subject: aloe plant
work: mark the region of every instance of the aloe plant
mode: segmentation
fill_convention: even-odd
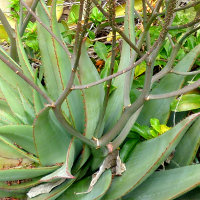
[[[11,197],[11,198],[40,200],[49,199],[56,199],[60,200],[69,199],[91,200],[96,199],[112,200],[117,199],[136,199],[161,200],[174,199],[185,193],[193,198],[199,191],[194,189],[195,195],[190,191],[200,184],[200,164],[191,165],[199,147],[199,112],[182,119],[166,132],[152,139],[142,141],[136,138],[126,143],[127,136],[135,123],[148,126],[150,119],[165,124],[170,121],[170,106],[176,97],[192,90],[200,86],[200,80],[183,87],[186,76],[194,74],[199,72],[190,71],[200,53],[200,44],[191,50],[186,56],[175,65],[177,55],[187,37],[195,33],[200,27],[197,22],[185,25],[189,29],[175,45],[170,37],[170,29],[181,28],[172,26],[173,18],[176,12],[198,5],[200,1],[192,3],[188,6],[178,8],[175,0],[166,1],[166,6],[162,0],[157,1],[148,20],[147,15],[147,2],[143,0],[143,17],[144,30],[136,43],[134,19],[136,11],[134,13],[134,1],[127,0],[124,22],[124,31],[120,30],[115,21],[115,2],[110,0],[105,11],[96,0],[81,0],[73,53],[70,52],[61,35],[56,16],[56,0],[52,0],[51,9],[47,8],[44,1],[34,0],[31,10],[25,2],[21,0],[21,6],[27,8],[29,12],[23,23],[16,27],[14,35],[16,39],[16,49],[9,54],[0,47],[0,126],[0,198]],[[87,32],[90,12],[93,6],[97,7],[107,19],[112,29],[112,54],[110,64],[110,69],[106,77],[101,79],[99,73],[88,55],[84,37]],[[37,30],[44,76],[44,82],[39,79],[40,71],[31,67],[26,52],[23,47],[22,36],[31,14],[37,21]],[[134,68],[145,60],[146,63],[145,80],[142,90],[134,101],[130,100],[131,87],[134,82]],[[155,60],[166,40],[170,40],[173,49],[166,65],[158,73],[153,73]],[[159,37],[152,46],[149,42],[149,28],[159,15],[163,18],[163,27]],[[114,74],[116,37],[117,31],[123,39],[120,61],[118,71]],[[159,166],[175,151],[174,156],[165,170],[158,171]],[[125,143],[125,149],[119,153],[119,147]],[[125,157],[125,164],[121,162],[119,154]],[[110,95],[110,89],[113,84],[116,88]],[[11,29],[5,20],[6,31]],[[182,151],[187,156],[181,156]],[[159,11],[162,5],[163,12]],[[152,125],[157,128],[157,123]],[[18,60],[12,60],[17,56]],[[17,55],[12,56],[15,51]],[[96,172],[96,176],[91,176]]]

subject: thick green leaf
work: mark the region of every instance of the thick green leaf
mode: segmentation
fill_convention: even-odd
[[[117,121],[121,115],[123,109],[124,101],[125,79],[125,75],[122,75],[113,80],[113,84],[116,88],[111,95],[108,102],[105,119],[105,129],[107,130],[111,128]],[[134,14],[133,10],[134,5],[134,1],[129,1],[130,4],[127,3],[126,8],[126,13],[124,23],[124,32],[133,43],[135,42],[134,27]],[[131,52],[132,52],[129,45],[124,41],[123,42],[121,56],[121,57],[118,69],[119,71],[124,69],[128,67],[130,63]]]
[[[161,124],[166,124],[168,118],[170,113],[170,105],[174,97],[171,97],[171,98],[152,100],[145,102],[143,109],[138,119],[138,123],[141,124],[147,124],[148,126],[150,118],[158,118]],[[174,74],[170,73],[163,78],[161,80],[153,89],[151,93],[154,94],[158,94],[165,93],[177,90],[178,89],[182,86],[184,80],[184,76]],[[199,54],[200,54],[200,45],[198,45],[185,56],[174,68],[175,71],[184,72],[186,72],[190,70]]]
[[[1,90],[0,91],[0,110],[5,111],[5,112],[10,114],[11,112],[13,114],[10,108],[7,103],[5,98]]]
[[[55,43],[55,41],[49,33],[38,23],[37,25],[38,39],[41,53],[42,61],[44,67],[45,73],[45,80],[47,88],[47,89],[53,100],[56,100],[61,93],[64,87],[64,86],[61,79],[61,71],[58,59],[58,54],[56,50]],[[50,23],[49,18],[43,7],[44,5],[39,2],[37,8],[37,12],[44,24],[50,27]],[[64,62],[65,60],[67,66],[69,63],[70,65],[69,60],[67,54],[62,62]],[[48,9],[45,10],[48,12]],[[62,64],[62,68],[66,65],[63,66]]]
[[[49,193],[45,194],[42,194],[33,198],[28,198],[28,200],[54,200],[58,198],[56,197],[58,197],[68,188],[73,184],[76,179],[69,179],[71,180],[66,180],[65,182],[58,186]]]
[[[131,154],[126,164],[126,170],[121,177],[115,177],[109,190],[103,198],[105,200],[112,200],[117,199],[123,196],[135,188],[150,176],[157,168],[169,155],[172,152],[191,124],[198,116],[197,114],[190,116],[178,124],[170,130],[162,135],[158,137],[141,143],[137,145]]]
[[[86,192],[88,189],[91,181],[91,177],[86,178],[74,184],[69,188],[68,188],[66,192],[61,195],[58,199],[59,200],[66,200],[64,199],[73,200],[96,200],[101,199],[101,198],[106,192],[110,186],[112,179],[112,175],[110,169],[103,173],[103,174],[95,185],[91,192],[90,192],[87,194],[75,194],[77,193]]]
[[[1,69],[0,80],[0,87],[3,94],[7,102],[11,109],[14,114],[18,118],[24,123],[28,123],[27,119],[26,118],[26,114],[24,110],[24,108],[22,104],[18,90],[22,90],[23,88],[23,96],[30,102],[32,102],[32,88],[24,81],[4,63],[0,60]],[[7,55],[5,51],[0,48],[0,53],[11,63],[16,66],[19,70],[20,71],[21,70],[19,66]]]
[[[88,146],[84,144],[82,150],[81,154],[77,160],[74,166],[73,167],[73,172],[74,172],[76,173],[79,169],[80,171],[80,169],[86,162],[89,158],[91,154],[90,150]]]
[[[61,162],[64,162],[66,158],[65,158],[70,141],[70,137],[62,127],[58,123],[54,116],[54,115],[50,109],[51,108],[44,108],[36,117],[33,127],[33,133],[34,141],[36,148],[37,154],[40,161],[43,166],[50,165]]]
[[[37,27],[38,35],[38,39],[41,53],[42,61],[44,68],[45,83],[49,94],[54,101],[58,98],[66,86],[69,80],[72,69],[71,68],[71,64],[70,59],[66,53],[57,41],[38,23]],[[83,100],[81,96],[81,92],[77,90],[70,93],[70,94],[62,106],[63,111],[65,112],[65,116],[70,123],[75,126],[78,130],[83,131],[84,118],[83,109],[83,103],[82,105]],[[43,1],[38,3],[37,12],[44,24],[48,26],[57,37],[62,40],[61,34],[59,28],[55,15],[56,15],[56,2],[55,0],[52,2],[52,6],[51,13],[52,18],[53,19],[49,20],[48,11]],[[74,81],[77,83],[77,80]]]
[[[26,98],[29,99],[30,102],[32,102],[32,88],[22,79],[14,72],[4,63],[0,60],[1,70],[0,77],[10,84],[12,87],[16,89],[17,92],[18,88],[20,89],[23,89],[23,93]],[[13,60],[9,56],[0,46],[0,54],[1,54],[11,63],[17,68],[20,70],[18,71],[22,71],[22,70],[18,64]],[[3,94],[5,93],[2,90]]]
[[[29,159],[30,160],[29,164],[31,161],[31,160],[37,163],[39,162],[37,158],[30,153],[25,151],[19,146],[14,142],[14,143],[8,139],[3,136],[0,136],[0,140],[4,145],[9,146],[9,148],[13,149],[18,155],[22,155],[20,156],[18,156],[18,162],[21,158],[23,162],[24,157],[25,158]],[[7,159],[9,157],[4,157],[3,153],[2,156],[2,157]]]
[[[113,144],[117,145],[116,144],[116,142],[118,146],[125,140],[129,133],[131,129],[131,128],[137,119],[142,109],[142,107],[140,107],[130,118],[127,122],[125,126],[123,128],[120,133],[113,142]]]
[[[14,198],[25,199],[26,198],[26,194],[13,192],[5,191],[1,191],[0,189],[0,198],[2,198],[9,197],[7,198],[11,197]]]
[[[18,168],[8,169],[0,170],[0,181],[7,181],[20,180],[32,178],[41,176],[49,173],[57,169],[59,167],[57,166],[53,166],[51,167],[46,167],[28,168]]]
[[[81,149],[82,145],[81,145],[80,141],[74,138],[72,138],[70,143],[69,146],[66,157],[66,160],[63,166],[58,169],[52,173],[46,176],[41,179],[42,182],[48,182],[53,180],[54,179],[63,178],[68,179],[72,179],[76,178],[71,174],[71,169],[73,165],[74,161],[79,153]]]
[[[127,141],[125,142],[127,143],[125,143],[120,151],[120,157],[123,163],[126,162],[130,154],[135,147],[139,142],[139,140],[137,139],[131,139]]]
[[[104,95],[104,90],[102,84],[90,88],[88,89],[83,90],[84,105],[85,117],[85,127],[84,134],[87,138],[91,139],[94,133],[99,117],[100,111],[102,107]],[[98,81],[100,78],[98,73],[94,65],[90,59],[87,53],[86,49],[85,44],[83,44],[79,63],[79,79],[81,84],[89,84],[87,83]]]
[[[16,42],[18,54],[19,59],[21,67],[23,71],[24,75],[25,75],[31,80],[35,79],[34,78],[34,74],[33,69],[29,62],[27,55],[23,47],[23,46],[19,32],[19,30],[20,29],[16,28]]]
[[[38,91],[34,91],[33,98],[34,96],[34,108],[36,115],[39,114],[40,111],[44,108],[44,104],[41,97],[40,96],[37,92]]]
[[[35,90],[33,92],[33,96],[34,106],[35,114],[39,114],[40,111],[45,107],[45,103],[44,98],[42,98],[40,94]],[[35,73],[35,75],[34,80],[35,84],[39,86],[41,90],[46,93],[46,91],[45,91],[43,86],[39,80],[38,81],[37,74],[39,73]]]
[[[86,172],[89,167],[89,165],[85,167],[85,169],[80,171],[76,174],[75,175],[76,178],[72,179],[68,179],[66,180],[62,183],[54,188],[48,193],[41,194],[37,196],[36,196],[33,198],[28,198],[28,200],[53,200],[58,198],[56,197],[59,197],[62,193],[66,191],[66,189],[70,187],[77,179],[77,177],[79,178],[81,173],[81,177],[83,175],[85,175],[85,170]],[[29,191],[29,195],[30,193],[32,191]],[[45,187],[45,184],[42,185]],[[37,190],[33,191],[35,192],[36,191],[37,193]],[[60,181],[62,180],[61,178]],[[52,183],[51,181],[50,184]]]
[[[142,184],[136,189],[125,197],[122,199],[133,200],[165,200],[174,199],[179,196],[193,189],[198,185],[200,184],[200,165],[196,165],[192,166],[188,166],[175,169],[158,172],[156,172],[151,176]]]
[[[1,136],[0,139],[0,169],[8,169],[12,167],[24,165],[29,165],[33,162],[32,161],[26,158],[23,152],[23,155],[19,148],[11,143],[9,143],[6,139]]]
[[[33,124],[33,121],[35,117],[35,113],[33,104],[29,102],[27,98],[24,96],[22,91],[24,90],[22,89],[23,90],[18,90],[20,97],[21,102],[23,107],[26,119],[28,123],[29,124]]]
[[[28,122],[26,118],[26,114],[24,110],[24,108],[21,101],[18,91],[14,88],[6,81],[2,78],[4,77],[0,77],[0,87],[11,109],[14,114],[21,122],[22,123],[28,124]]]
[[[16,184],[15,182],[13,183],[12,181],[10,185],[5,183],[6,182],[0,182],[0,190],[7,191],[11,191],[19,193],[19,192],[21,193],[25,192],[30,188],[35,186],[39,184],[40,182],[39,183],[39,178],[34,178],[36,179],[31,180],[33,179],[26,179],[25,181],[21,181],[19,185],[16,180]]]
[[[10,113],[2,110],[0,110],[0,124],[1,126],[6,125],[12,125],[21,123],[19,119],[18,121],[17,118]]]
[[[198,150],[200,143],[200,136],[199,132],[200,128],[200,118],[198,118],[186,133],[182,139],[181,140],[177,147],[176,147],[174,156],[170,163],[171,164],[167,167],[171,168],[189,165],[192,164],[193,161]]]
[[[187,111],[200,108],[200,95],[196,94],[187,94],[182,96],[181,95],[180,99],[175,99],[171,104],[171,110],[174,111],[179,112],[183,111]]]
[[[6,138],[7,138],[14,143],[15,143],[24,149],[28,152],[31,153],[36,154],[35,145],[34,147],[33,138],[33,127],[29,125],[7,125],[9,126],[4,126],[0,127],[0,135],[5,137]]]

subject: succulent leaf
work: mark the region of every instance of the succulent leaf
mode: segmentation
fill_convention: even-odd
[[[196,120],[181,140],[177,147],[176,147],[174,156],[169,165],[168,168],[172,168],[176,167],[185,166],[192,164],[198,150],[200,143],[200,136],[199,132],[200,126],[200,118]]]
[[[33,127],[30,125],[9,125],[5,126],[1,126],[0,129],[0,136],[2,136],[8,139],[14,143],[15,143],[21,147],[28,152],[36,155],[36,152],[33,140],[33,136],[32,131],[33,133]]]
[[[169,155],[174,149],[190,126],[191,124],[198,116],[197,114],[190,116],[181,122],[164,134],[159,137],[149,140],[143,142],[137,145],[131,154],[126,164],[126,170],[121,177],[115,177],[110,188],[103,198],[103,199],[108,200],[112,200],[117,199],[123,196],[129,192],[134,189],[151,175],[157,168]]]
[[[43,167],[35,167],[29,168],[29,164],[27,167],[25,167],[9,169],[0,170],[0,181],[11,181],[27,179],[32,178],[39,177],[43,175],[47,174],[57,169],[58,167],[59,166]]]
[[[125,80],[126,75],[124,74],[114,79],[112,83],[116,88],[113,92],[109,99],[105,118],[105,130],[107,130],[111,128],[117,121],[121,115],[123,109],[124,101]],[[134,26],[134,13],[133,11],[134,1],[129,1],[126,5],[126,13],[124,23],[124,32],[133,43],[135,43]],[[130,66],[130,59],[133,54],[133,53],[129,45],[124,41],[123,40],[122,48],[121,57],[118,69],[118,71],[122,70]]]
[[[67,198],[67,199],[72,200],[92,200],[97,199],[95,200],[101,199],[101,198],[106,192],[110,186],[112,178],[112,175],[110,170],[106,170],[95,185],[93,189],[90,193],[86,194],[76,194],[79,193],[87,191],[91,181],[91,177],[88,177],[74,184],[69,188],[68,188],[66,192],[61,195],[58,199],[59,200],[63,200]]]
[[[82,91],[84,100],[85,121],[85,127],[84,134],[87,138],[91,139],[93,135],[99,118],[100,110],[102,109],[103,103],[104,94],[104,90],[101,84]],[[83,43],[82,46],[81,54],[79,64],[79,78],[80,84],[87,84],[91,82],[98,81],[100,78],[98,73],[94,65],[90,59],[86,50],[85,43]]]
[[[57,41],[38,23],[37,27],[39,44],[42,58],[42,62],[44,67],[45,82],[48,92],[54,101],[58,98],[66,86],[69,80],[72,69],[71,62],[69,57]],[[82,105],[83,100],[81,96],[81,92],[76,90],[72,92],[64,102],[62,108],[65,114],[66,119],[74,126],[79,130],[83,132],[83,123],[84,119],[83,108],[83,103]],[[56,1],[54,0],[52,3],[52,8],[50,13],[43,2],[39,3],[37,7],[37,12],[40,16],[40,17],[44,24],[46,24],[56,36],[58,38],[64,43],[60,33],[59,28],[57,21],[55,17],[56,13]],[[75,80],[76,84],[79,81]],[[48,49],[46,44],[48,43]]]
[[[48,182],[58,178],[63,179],[72,179],[76,178],[71,174],[71,169],[73,165],[74,161],[79,153],[81,149],[82,146],[79,141],[74,138],[72,138],[68,148],[68,151],[66,156],[66,160],[63,166],[62,166],[58,169],[52,173],[40,179],[42,180],[39,181],[44,182]]]
[[[21,38],[19,33],[19,29],[17,26],[16,31],[16,42],[18,54],[19,59],[21,68],[22,68],[24,75],[26,75],[30,80],[34,80],[34,74],[33,69],[29,62],[28,58],[23,46]]]
[[[36,184],[37,186],[40,182],[39,183],[39,178],[35,178],[33,179],[29,179],[21,180],[13,181],[15,182],[10,181],[10,184],[6,184],[5,182],[0,182],[0,190],[13,192],[18,193],[23,193],[27,192],[28,189],[35,186]],[[8,181],[7,183],[9,183]]]
[[[0,75],[1,79],[3,79],[7,82],[14,88],[15,88],[17,92],[18,88],[23,88],[23,93],[26,98],[29,99],[30,102],[32,102],[32,88],[23,80],[13,71],[2,61],[0,60],[1,69],[1,73]],[[1,48],[3,47],[0,47],[0,54],[1,54],[20,71],[22,71],[21,67]]]
[[[61,163],[65,161],[65,157],[70,141],[70,137],[62,127],[58,125],[58,123],[49,107],[47,107],[41,111],[36,117],[33,127],[33,133],[34,141],[39,160],[42,165],[45,166],[51,165],[57,163]],[[45,141],[45,146],[44,144]]]
[[[134,199],[135,200],[140,200],[138,199],[147,200],[152,200],[150,199],[159,200],[164,200],[175,199],[189,190],[194,189],[198,184],[199,186],[200,174],[200,165],[196,165],[194,166],[190,166],[182,167],[175,169],[168,170],[164,171],[156,172],[137,188],[132,192],[122,199],[130,200]],[[189,199],[191,200],[191,198],[187,198]]]
[[[174,98],[175,97],[170,97],[172,98],[168,98],[156,100],[152,100],[145,102],[143,109],[138,119],[138,123],[148,125],[151,118],[158,118],[161,124],[166,124],[168,117],[169,119],[170,109],[170,105]],[[160,82],[152,89],[152,94],[158,94],[165,93],[177,90],[178,89],[182,86],[184,80],[184,76],[173,74],[168,74],[163,78],[162,78]],[[182,72],[186,72],[190,70],[200,53],[200,45],[198,45],[188,53],[174,68],[175,71]]]
[[[28,198],[28,200],[54,200],[58,198],[56,197],[58,197],[73,184],[76,179],[68,179],[70,180],[66,180],[65,182],[58,186],[50,192],[45,194],[42,194],[38,196],[32,198]]]

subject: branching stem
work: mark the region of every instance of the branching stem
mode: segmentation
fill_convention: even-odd
[[[133,48],[136,53],[137,51],[137,54],[141,56],[143,55],[139,49],[138,49],[136,45],[132,43],[130,39],[126,36],[122,30],[115,25],[117,24],[113,24],[112,26],[111,24],[112,29],[113,29],[120,34],[123,39],[129,44],[131,48]],[[105,17],[109,18],[109,14],[100,6],[97,0],[92,0],[93,2],[96,6],[102,13]]]
[[[180,89],[176,91],[170,92],[165,94],[153,95],[149,95],[147,98],[147,100],[158,99],[168,98],[178,96],[186,93],[199,87],[200,85],[200,80],[199,80],[194,83],[184,87],[185,88]]]
[[[71,58],[71,54],[68,49],[62,41],[50,30],[51,29],[47,27],[40,19],[32,10],[23,0],[21,0],[22,5],[26,8],[31,15],[44,27],[52,36],[60,45],[64,50],[69,57]]]
[[[21,13],[20,17],[20,21],[21,21],[24,23],[20,23],[20,36],[24,36],[23,35],[28,24],[31,18],[31,14],[32,13],[28,12],[24,20],[23,22],[23,5],[23,4],[21,0],[20,1],[20,10],[21,8],[20,13]],[[31,10],[34,12],[36,8],[39,1],[40,0],[34,0],[31,6]]]
[[[121,116],[117,123],[115,124],[113,128],[103,135],[99,140],[99,144],[100,146],[104,146],[106,145],[117,136],[124,127],[125,126],[127,122],[133,114],[135,112],[143,105],[149,93],[151,87],[152,71],[157,54],[162,46],[163,43],[166,37],[168,31],[167,28],[171,23],[171,20],[173,16],[174,11],[176,4],[176,0],[174,5],[174,0],[169,0],[168,5],[168,6],[165,18],[165,23],[158,39],[154,44],[152,48],[154,48],[154,51],[149,55],[148,53],[148,57],[144,58],[147,60],[147,68],[145,74],[145,81],[143,89],[141,94],[137,100],[129,107],[127,108]]]

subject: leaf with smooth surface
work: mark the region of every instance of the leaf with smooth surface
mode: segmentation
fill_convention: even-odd
[[[0,91],[0,110],[4,111],[10,114],[11,112],[13,114],[8,104],[7,103],[5,98],[1,90]]]
[[[54,115],[50,109],[51,108],[45,108],[37,115],[33,125],[33,136],[36,149],[38,157],[40,161],[43,166],[50,165],[61,162],[64,162],[66,158],[65,157],[70,141],[70,137],[57,121],[54,116]]]
[[[7,126],[1,126],[0,129],[0,135],[5,137],[6,138],[7,138],[14,143],[15,143],[20,146],[28,152],[31,153],[36,154],[35,145],[34,147],[33,138],[33,134],[32,136],[33,131],[33,127],[29,125],[9,125]]]
[[[51,35],[38,23],[37,26],[38,37],[39,45],[41,53],[42,63],[44,67],[45,79],[46,86],[49,93],[51,97],[55,101],[61,93],[64,87],[63,83],[62,83],[60,71],[61,71],[60,66],[60,64],[58,60],[58,55],[55,46],[55,39],[53,39]],[[42,21],[46,26],[50,27],[50,22],[49,17],[45,11],[43,7],[45,6],[42,0],[42,4],[40,1],[38,4],[37,8],[37,12],[40,17]],[[66,64],[70,63],[67,54],[62,62],[67,61]],[[48,12],[48,9],[45,10]]]
[[[22,199],[26,198],[26,194],[24,193],[20,193],[5,191],[1,191],[0,189],[0,198],[5,198],[6,197],[11,198],[9,197]]]
[[[19,93],[17,92],[16,88],[13,88],[8,82],[3,79],[3,77],[0,77],[0,87],[2,91],[3,92],[8,104],[10,107],[15,116],[21,121],[21,123],[27,124],[28,122],[26,118],[26,116],[22,103],[20,99]]]
[[[22,155],[17,159],[19,159],[18,162],[20,159],[20,157],[22,161],[27,159],[29,160],[29,162],[30,164],[32,160],[33,163],[33,161],[37,163],[39,162],[37,158],[33,155],[31,153],[27,152],[16,144],[17,143],[13,143],[8,139],[3,136],[0,136],[0,141],[4,144],[8,146],[15,151],[20,155]],[[2,153],[2,157],[4,158],[6,158],[8,157],[4,157]]]
[[[167,121],[170,113],[170,105],[174,98],[175,97],[171,97],[171,98],[152,100],[145,102],[143,109],[138,119],[138,123],[140,124],[144,124],[149,125],[149,122],[150,118],[158,118],[161,124],[166,124]],[[160,80],[160,82],[153,88],[151,93],[154,94],[169,93],[167,92],[175,91],[181,87],[183,83],[185,77],[180,75],[170,73]],[[200,45],[198,45],[188,53],[174,68],[174,71],[182,72],[186,72],[190,70],[199,54],[200,54]]]
[[[187,111],[200,108],[200,95],[198,94],[188,94],[184,95],[180,97],[178,98],[180,99],[175,99],[171,104],[171,110],[174,111],[178,112]]]
[[[14,114],[8,114],[10,113],[2,110],[0,110],[0,122],[1,126],[6,125],[10,125],[19,124],[22,122],[19,120],[14,116],[12,115]]]
[[[58,199],[59,200],[65,200],[66,198],[69,200],[96,200],[101,199],[102,195],[103,196],[110,186],[112,179],[112,175],[110,170],[105,171],[98,181],[94,186],[93,190],[90,193],[86,194],[75,194],[77,193],[86,192],[89,187],[91,179],[91,177],[86,178],[74,184],[69,188],[68,188],[66,192],[61,195]]]
[[[122,199],[130,200],[134,199],[135,200],[169,200],[174,199],[191,190],[198,186],[200,183],[200,165],[194,165],[192,166],[188,166],[175,169],[168,170],[157,172],[156,172],[151,176],[142,184],[132,192]],[[188,200],[190,199],[189,197]]]
[[[23,107],[25,114],[26,119],[28,123],[29,124],[33,124],[33,121],[35,117],[35,113],[34,109],[33,104],[29,102],[27,98],[24,96],[22,91],[24,90],[18,90],[19,95],[20,97],[21,103]]]
[[[74,161],[79,153],[81,149],[82,146],[79,140],[78,140],[73,137],[69,145],[67,153],[65,162],[63,166],[62,166],[58,169],[52,173],[40,179],[42,180],[39,181],[43,182],[47,182],[51,181],[55,179],[72,179],[76,178],[71,174],[71,169],[73,165]]]
[[[0,168],[3,172],[5,168],[6,169],[9,169],[11,167],[18,166],[19,164],[24,165],[28,165],[34,162],[26,158],[24,154],[22,154],[16,146],[11,143],[10,143],[7,141],[1,135],[0,140]]]
[[[109,99],[105,117],[105,130],[112,128],[112,127],[117,121],[121,115],[123,108],[124,104],[124,100],[125,80],[125,74],[121,75],[114,79],[112,83],[116,88],[111,95]],[[133,10],[134,5],[134,1],[128,1],[127,5],[126,6],[126,13],[124,23],[124,32],[133,43],[135,42],[134,23],[134,14]],[[123,40],[122,48],[121,57],[118,69],[118,71],[122,70],[128,67],[129,67],[130,62],[130,58],[132,54],[132,51],[129,45],[124,41]]]
[[[0,77],[3,79],[13,87],[11,88],[15,88],[16,90],[21,89],[23,89],[23,93],[26,98],[29,99],[30,102],[32,102],[32,88],[20,77],[13,71],[2,61],[0,59],[1,70]],[[18,64],[1,48],[3,47],[0,47],[0,54],[1,54],[12,64],[20,71],[22,70]]]
[[[74,166],[73,167],[73,171],[75,171],[75,174],[78,170],[82,169],[81,168],[86,162],[89,158],[91,154],[90,149],[87,145],[83,144],[82,150],[80,155],[77,160]]]
[[[119,198],[123,196],[135,188],[150,176],[158,167],[169,155],[172,152],[191,124],[198,116],[198,113],[190,116],[162,135],[156,138],[145,141],[137,145],[131,154],[126,164],[126,170],[121,177],[115,177],[110,188],[106,194],[103,198],[105,200],[114,200]]]
[[[0,60],[1,69],[0,78],[0,87],[3,94],[14,115],[21,120],[21,122],[25,123],[26,125],[27,121],[26,116],[20,97],[18,90],[23,89],[23,94],[26,99],[30,102],[32,103],[32,88],[14,72],[3,62]],[[18,64],[13,61],[1,47],[0,48],[0,54],[1,54],[12,64],[20,71],[22,71],[21,70]]]
[[[57,166],[53,166],[51,167],[45,167],[27,168],[24,167],[20,168],[16,168],[0,170],[0,181],[6,181],[21,180],[26,179],[33,178],[48,174],[49,173],[57,169],[59,167]]]
[[[98,121],[101,108],[102,108],[104,95],[104,90],[101,83],[101,85],[97,85],[88,89],[83,90],[84,105],[85,117],[85,127],[84,134],[87,138],[91,139],[93,135]],[[100,80],[99,74],[98,73],[94,65],[90,59],[86,50],[85,43],[82,44],[82,49],[79,64],[79,79],[81,84],[86,84]]]
[[[199,132],[200,128],[200,119],[199,117],[189,129],[181,140],[177,147],[176,147],[174,156],[170,163],[167,167],[172,168],[181,167],[179,166],[184,166],[192,164],[198,150],[200,143],[200,136]]]
[[[39,183],[39,178],[35,178],[35,179],[26,180],[24,183],[23,181],[19,184],[14,184],[8,185],[8,184],[4,182],[0,182],[0,190],[10,191],[20,193],[18,192],[22,192],[22,193],[27,191],[29,188],[34,187],[34,186],[39,184],[40,182]]]
[[[45,107],[45,102],[44,100],[36,90],[33,91],[33,96],[34,106],[33,104],[35,112],[36,115],[40,113],[39,112]],[[42,92],[47,92],[45,91],[44,90],[44,89],[42,85],[38,80],[36,76],[35,78],[35,83],[37,82],[36,86],[37,85],[41,86],[39,87],[44,91]]]
[[[29,62],[28,58],[23,46],[22,41],[20,36],[18,26],[16,29],[16,42],[18,55],[21,67],[23,71],[24,75],[25,75],[31,80],[35,79],[34,78],[34,74],[33,69]]]
[[[37,25],[38,37],[39,44],[40,48],[42,61],[44,68],[44,74],[46,87],[49,94],[51,98],[55,101],[63,91],[69,81],[72,69],[71,62],[69,57],[57,41],[38,23]],[[83,106],[82,99],[80,91],[76,90],[77,91],[72,91],[64,102],[62,106],[62,110],[63,110],[68,121],[78,129],[78,130],[83,131],[84,117],[83,110]],[[57,36],[57,38],[64,42],[59,29],[58,23],[56,19],[56,1],[54,0],[52,3],[51,13],[49,13],[47,8],[43,1],[38,3],[37,12],[44,24],[50,28],[53,33]],[[50,21],[48,14],[50,14],[52,16]],[[76,77],[74,82],[77,83]]]

